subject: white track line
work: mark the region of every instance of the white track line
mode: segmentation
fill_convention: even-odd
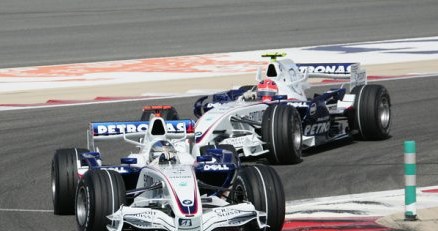
[[[44,213],[52,213],[55,211],[51,210],[46,210],[30,209],[12,209],[0,208],[0,212],[27,212]]]
[[[393,190],[355,194],[350,194],[338,196],[315,198],[290,201],[286,201],[286,218],[319,217],[341,217],[346,215],[334,213],[317,213],[312,215],[305,212],[307,210],[331,210],[336,209],[341,211],[344,210],[360,210],[367,214],[359,216],[381,216],[404,211],[404,189],[399,189],[397,190]],[[417,188],[417,196],[418,208],[427,208],[436,206],[438,203],[438,193],[422,192],[429,190],[438,189],[438,185]],[[45,213],[53,213],[53,210],[31,209],[14,209],[0,208],[0,212],[22,212]],[[360,202],[366,202],[362,206]],[[347,214],[347,216],[352,216],[351,214]],[[369,202],[376,202],[373,204]]]
[[[394,190],[345,195],[328,197],[314,198],[286,202],[286,218],[290,219],[303,218],[344,217],[379,217],[402,212],[404,211],[404,192],[403,188],[398,190]],[[430,186],[417,188],[417,208],[422,209],[436,207],[438,203],[438,193],[422,192],[425,190],[437,189],[438,186]]]
[[[54,105],[32,106],[17,107],[9,106],[0,106],[0,112],[5,111],[31,109],[52,108],[57,107],[82,106],[85,105],[106,104],[111,103],[128,102],[143,101],[147,101],[161,99],[181,98],[188,97],[202,96],[208,94],[201,90],[189,90],[188,93],[179,95],[179,96],[175,95],[171,96],[161,96],[148,98],[138,99],[130,99],[118,100],[104,101],[88,102],[80,103],[66,104]],[[370,80],[367,82],[377,82],[384,81],[401,80],[419,78],[435,77],[438,76],[438,72],[434,74],[428,74],[416,76],[408,77],[390,78],[384,79]],[[348,82],[340,82],[338,83],[322,83],[312,84],[312,87],[326,86],[330,86],[341,85]]]

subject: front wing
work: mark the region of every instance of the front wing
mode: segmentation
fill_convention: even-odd
[[[122,206],[117,212],[108,216],[112,223],[106,227],[111,231],[121,231],[125,223],[130,225],[138,229],[147,230],[157,230],[155,229],[174,231],[174,230],[201,231],[211,231],[218,228],[237,227],[242,226],[255,219],[260,229],[268,227],[266,223],[267,220],[266,213],[258,211],[255,208],[251,203],[241,203],[239,204],[213,208],[208,210],[200,216],[186,217],[171,217],[165,213],[159,210],[149,208],[129,207]]]

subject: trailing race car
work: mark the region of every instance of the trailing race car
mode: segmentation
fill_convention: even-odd
[[[284,57],[284,53],[266,54],[262,57],[270,57],[271,61],[267,67],[266,78],[262,80],[260,68],[257,74],[258,85],[252,86],[244,86],[235,90],[214,94],[209,102],[205,100],[210,96],[201,97],[194,105],[194,114],[199,118],[195,126],[195,143],[193,149],[194,155],[202,155],[204,146],[228,144],[234,146],[240,156],[266,156],[271,164],[295,164],[302,161],[302,150],[352,136],[358,139],[371,140],[382,140],[390,137],[391,113],[390,95],[383,85],[367,85],[367,79],[365,71],[361,69],[359,63],[337,63],[295,64],[291,59],[277,60],[277,57]],[[305,91],[308,87],[307,79],[313,77],[327,77],[337,79],[350,79],[350,92],[343,86],[316,95],[312,98],[307,98]]]
[[[52,185],[54,209],[55,214],[76,214],[76,219],[79,230],[203,230],[227,230],[231,227],[247,230],[259,230],[267,228],[271,230],[281,230],[284,221],[285,209],[285,200],[282,184],[276,172],[268,166],[258,165],[242,166],[232,146],[222,145],[206,149],[204,155],[195,157],[189,153],[186,141],[188,128],[194,124],[192,120],[165,121],[161,118],[151,116],[149,121],[127,122],[106,122],[90,124],[88,149],[61,149],[55,153],[52,163]],[[139,147],[140,151],[121,159],[121,165],[103,165],[100,153],[95,145],[95,141],[109,140],[120,139]]]
[[[175,108],[169,105],[154,105],[150,106],[144,106],[143,109],[142,115],[140,119],[142,121],[147,121],[152,117],[150,116],[157,117],[161,117],[165,120],[179,120],[179,116]]]

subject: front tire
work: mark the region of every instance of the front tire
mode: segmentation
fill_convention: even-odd
[[[358,131],[357,138],[365,140],[381,140],[389,138],[390,134],[391,118],[391,107],[389,94],[386,88],[380,85],[365,85],[356,87],[352,90],[352,94],[355,94],[354,113],[351,113],[350,119],[350,123],[353,128]]]
[[[231,197],[235,202],[240,203],[246,201],[250,201],[255,206],[256,210],[265,212],[267,216],[266,224],[270,226],[270,230],[274,231],[281,230],[285,219],[285,198],[283,186],[279,177],[273,168],[265,165],[254,165],[252,166],[243,166],[239,171],[233,186],[233,190]],[[250,224],[249,230],[255,230],[254,224]]]
[[[122,176],[117,172],[109,170],[89,170],[79,182],[76,193],[76,220],[79,230],[86,231],[97,230],[95,231],[105,230],[110,221],[106,216],[110,215],[119,210],[121,205],[126,203],[126,191]]]
[[[296,164],[302,162],[302,125],[300,116],[296,108],[283,104],[276,104],[269,106],[263,114],[262,123],[262,140],[268,144],[266,146],[269,151],[267,158],[271,164]]]
[[[67,149],[62,149],[56,150],[55,154],[52,160],[51,173],[51,179],[52,195],[54,211],[54,214],[59,215],[74,215],[75,192],[78,181],[77,162],[81,153],[89,152],[89,150],[80,148],[69,148]]]

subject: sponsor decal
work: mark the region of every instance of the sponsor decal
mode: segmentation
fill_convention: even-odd
[[[304,135],[308,135],[307,136],[311,135],[315,135],[323,133],[328,132],[330,128],[330,122],[325,122],[321,123],[316,123],[311,125],[307,125],[304,130]]]
[[[190,227],[192,226],[192,222],[191,219],[181,219],[180,217],[179,222],[179,226],[182,227]]]
[[[113,134],[132,133],[146,131],[147,131],[148,127],[148,124],[110,124],[108,125],[98,125],[94,131],[99,135],[104,134]]]
[[[324,121],[325,122],[329,120],[330,118],[330,116],[323,116],[325,117],[318,118],[317,121],[318,122]]]
[[[301,73],[317,73],[336,74],[347,74],[351,73],[351,67],[354,63],[329,63],[311,64],[307,63],[309,64],[297,64],[298,68]]]
[[[247,137],[245,136],[240,136],[242,137],[238,137],[228,138],[226,139],[221,142],[223,144],[230,144],[236,147],[243,147],[246,141],[247,141]]]
[[[186,170],[182,168],[177,168],[179,169],[175,169],[171,171],[173,175],[174,174],[180,174],[184,172],[186,172]]]
[[[143,213],[134,214],[131,216],[144,219],[148,220],[152,220],[156,217],[157,213],[158,212],[151,210],[147,210],[149,211],[141,212]]]
[[[290,102],[288,103],[287,104],[287,105],[297,107],[309,107],[307,103],[305,102]]]
[[[198,131],[196,132],[195,133],[195,137],[199,137],[202,136],[203,132]]]
[[[184,200],[183,199],[182,204],[188,206],[193,204],[194,203],[190,200]]]
[[[181,182],[177,184],[179,185],[177,186],[184,187],[188,185],[188,183],[186,182]]]
[[[219,209],[214,209],[214,212],[220,217],[228,217],[237,215],[241,213],[239,210],[231,209],[221,208],[217,208]]]
[[[135,121],[133,122],[103,122],[91,123],[91,127],[94,136],[98,136],[119,135],[125,133],[129,133],[146,132],[149,127],[149,121]],[[194,126],[193,121],[189,120],[181,120],[177,121],[166,121],[167,131],[173,133],[180,133],[184,132],[184,130]]]
[[[176,179],[183,179],[192,178],[192,176],[188,175],[183,176],[185,175],[172,175],[174,176],[169,176],[169,178]]]
[[[228,166],[225,164],[218,164],[214,165],[204,165],[204,171],[211,171],[209,170],[215,171],[219,171],[230,170]]]

